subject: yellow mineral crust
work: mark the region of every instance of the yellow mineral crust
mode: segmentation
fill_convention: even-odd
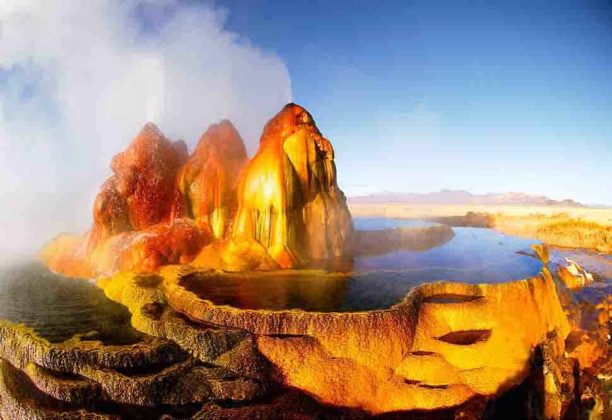
[[[326,404],[363,409],[373,413],[420,409],[431,410],[456,406],[476,395],[496,395],[520,383],[528,374],[530,361],[536,347],[551,339],[562,349],[570,328],[560,303],[552,276],[546,267],[539,276],[501,284],[469,284],[445,282],[426,284],[413,289],[402,302],[388,309],[360,312],[325,313],[296,310],[271,311],[263,310],[243,310],[227,306],[217,306],[182,287],[179,279],[195,270],[182,266],[168,266],[158,272],[163,279],[160,291],[170,306],[197,322],[245,330],[255,335],[258,351],[273,364],[285,385],[304,391]],[[127,279],[115,277],[102,284],[108,296],[133,308],[135,302],[151,298],[132,290],[129,296],[117,292]]]

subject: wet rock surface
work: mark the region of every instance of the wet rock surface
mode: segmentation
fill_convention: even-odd
[[[241,174],[237,189],[238,208],[230,237],[225,242],[207,247],[194,261],[195,266],[235,271],[303,267],[318,263],[351,258],[353,226],[344,195],[337,185],[333,148],[329,140],[323,137],[308,111],[296,104],[288,104],[265,125],[261,138],[259,150]]]
[[[176,177],[176,198],[173,204],[173,217],[187,217],[195,219],[197,224],[208,226],[216,239],[222,239],[231,227],[231,223],[237,208],[237,198],[236,189],[239,175],[248,161],[244,144],[239,134],[230,121],[226,120],[210,126],[200,139],[193,153],[185,164],[181,168]]]
[[[0,413],[8,418],[31,418],[73,413],[76,419],[84,413],[111,415],[117,410],[126,416],[130,408],[141,407],[150,414],[194,412],[194,406],[212,401],[237,403],[256,399],[265,393],[266,387],[261,377],[259,368],[248,365],[248,347],[234,344],[235,337],[227,337],[224,344],[218,343],[213,334],[203,339],[203,330],[196,341],[198,351],[192,351],[199,359],[192,356],[173,342],[165,339],[144,336],[141,342],[127,346],[106,346],[99,342],[82,342],[76,339],[62,343],[52,344],[36,336],[31,330],[11,324],[0,324],[0,355],[2,375]],[[210,344],[208,350],[203,346],[207,339]],[[10,417],[14,413],[19,413],[19,417]],[[151,418],[144,414],[141,418]]]
[[[113,174],[102,187],[94,204],[94,225],[90,234],[91,246],[95,246],[106,237],[129,230],[140,230],[168,220],[170,216],[170,207],[174,193],[174,180],[176,173],[187,157],[187,148],[184,142],[180,141],[174,143],[167,139],[153,123],[147,123],[126,150],[116,155],[112,160],[111,167]]]

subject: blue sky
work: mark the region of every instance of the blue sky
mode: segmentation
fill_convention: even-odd
[[[322,131],[335,146],[341,187],[350,195],[382,190],[421,192],[450,188],[478,193],[512,191],[546,194],[554,198],[573,198],[584,202],[612,204],[612,3],[591,1],[502,1],[498,2],[464,1],[302,1],[227,0],[216,3],[228,10],[226,27],[248,38],[252,43],[279,56],[288,65],[294,101],[310,109]]]
[[[335,145],[339,184],[348,196],[378,191],[421,192],[460,188],[476,193],[513,191],[548,195],[555,199],[572,198],[588,204],[612,204],[612,4],[608,1],[440,1],[172,0],[4,0],[6,7],[0,7],[0,193],[0,221],[5,240],[0,239],[0,259],[39,249],[40,243],[61,231],[80,232],[91,226],[91,205],[99,187],[110,174],[111,156],[124,149],[146,121],[154,121],[170,139],[185,139],[192,149],[208,126],[226,117],[233,120],[253,154],[264,123],[292,99],[311,111],[324,135]]]

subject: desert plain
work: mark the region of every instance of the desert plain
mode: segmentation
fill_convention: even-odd
[[[349,201],[349,207],[353,216],[417,219],[441,222],[454,226],[490,227],[508,234],[535,238],[554,246],[573,248],[584,248],[606,253],[612,253],[612,208],[537,206],[503,205],[466,205],[450,204],[446,205],[408,204],[389,203],[385,204],[356,204]]]

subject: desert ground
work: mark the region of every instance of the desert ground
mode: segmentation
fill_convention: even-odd
[[[491,227],[506,233],[521,236],[534,237],[554,246],[591,249],[603,253],[612,253],[612,208],[564,207],[500,206],[472,205],[371,204],[354,204],[348,203],[353,216],[421,219],[435,221],[455,226]]]

